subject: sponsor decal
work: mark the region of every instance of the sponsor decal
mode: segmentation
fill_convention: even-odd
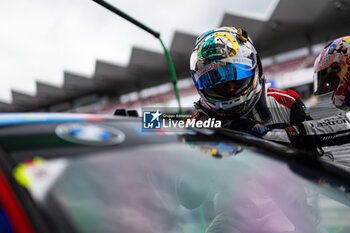
[[[293,99],[287,97],[281,96],[278,101],[279,102],[284,105],[288,107],[289,108],[291,108],[294,101]]]
[[[289,136],[290,137],[296,136],[296,135],[300,133],[298,132],[296,127],[292,126],[288,126],[290,127],[286,127],[285,129],[287,133]]]
[[[18,164],[13,170],[13,175],[17,182],[24,187],[28,189],[34,199],[42,201],[51,188],[54,184],[57,179],[67,166],[69,162],[65,159],[61,158],[48,161],[40,157],[36,157],[32,160],[23,162]]]
[[[212,63],[211,63],[208,65],[197,71],[194,76],[196,82],[203,74],[205,74],[206,72],[210,72],[209,71],[214,69],[222,65],[219,63],[214,62]]]
[[[346,117],[339,117],[335,118],[329,118],[322,120],[314,122],[310,122],[309,125],[312,127],[322,127],[336,125],[349,124],[350,122]]]
[[[69,113],[5,113],[0,115],[0,125],[9,125],[20,124],[43,123],[66,122],[70,121],[71,122],[101,122],[105,120],[102,118],[87,114]]]
[[[58,137],[62,138],[64,140],[74,143],[86,145],[96,146],[100,146],[113,145],[118,144],[124,141],[125,137],[124,133],[117,129],[103,125],[99,125],[91,123],[64,123],[66,124],[61,124],[56,127],[55,131]]]
[[[222,62],[225,62],[235,64],[241,64],[246,65],[250,67],[254,66],[253,65],[253,60],[248,58],[240,57],[227,57],[229,58],[221,59]]]

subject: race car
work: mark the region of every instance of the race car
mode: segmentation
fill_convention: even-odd
[[[329,162],[320,160],[317,155],[310,152],[271,142],[249,135],[226,129],[203,129],[191,128],[168,132],[161,129],[143,130],[141,117],[114,116],[62,113],[16,113],[18,114],[0,114],[0,232],[32,233],[37,232],[105,232],[151,233],[178,232],[184,233],[215,232],[269,233],[286,232],[350,232],[350,173]]]

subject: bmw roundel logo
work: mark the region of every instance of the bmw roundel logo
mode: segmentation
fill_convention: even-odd
[[[119,144],[125,140],[125,136],[123,132],[117,129],[103,125],[99,125],[91,123],[65,123],[57,126],[55,130],[56,134],[61,138],[69,142],[81,144],[85,145],[102,146]]]

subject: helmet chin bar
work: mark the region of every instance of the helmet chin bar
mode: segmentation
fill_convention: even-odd
[[[258,90],[254,90],[246,96],[241,96],[237,98],[232,98],[234,99],[224,101],[216,102],[209,102],[208,100],[208,104],[212,107],[216,109],[225,109],[234,107],[240,105],[248,100],[249,100],[256,94]]]
[[[250,87],[249,94],[244,96],[234,97],[232,99],[223,101],[213,102],[208,101],[203,94],[199,91],[201,98],[206,105],[210,108],[224,115],[239,117],[243,116],[249,113],[253,108],[257,102],[260,98],[262,92],[262,88],[265,88],[264,83],[257,73],[254,78],[256,83],[256,87]]]
[[[256,88],[247,95],[245,96],[235,97],[229,100],[222,101],[218,102],[209,102],[200,92],[200,95],[202,99],[208,107],[212,108],[219,112],[220,112],[225,115],[230,115],[239,117],[245,115],[251,111],[259,99],[262,92],[263,85],[259,82]],[[243,110],[236,112],[235,111],[235,107],[236,107]],[[225,109],[229,109],[230,110],[225,110]]]
[[[242,103],[239,105],[237,105],[232,107],[227,110],[221,109],[216,109],[211,103],[204,100],[203,102],[210,108],[213,110],[214,109],[216,113],[222,116],[237,117],[237,118],[242,117],[246,115],[251,112],[251,111],[261,97],[262,91],[258,91],[251,99],[249,99],[244,102],[243,100]]]

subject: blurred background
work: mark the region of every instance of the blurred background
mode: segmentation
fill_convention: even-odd
[[[62,0],[58,1],[36,0],[4,1],[0,8],[0,71],[1,75],[0,96],[0,112],[7,112],[77,112],[111,114],[118,108],[139,109],[144,106],[176,107],[177,103],[174,94],[169,69],[160,43],[156,38],[127,21],[117,16],[90,0]],[[182,106],[189,107],[199,98],[189,74],[189,59],[196,37],[205,31],[222,26],[242,27],[246,30],[260,52],[265,76],[272,87],[284,90],[292,89],[298,92],[306,104],[316,110],[319,118],[335,112],[330,103],[330,98],[315,98],[312,94],[312,66],[317,55],[328,41],[344,35],[350,35],[350,0],[223,0],[213,1],[207,0],[177,1],[143,0],[126,1],[108,0],[108,2],[161,34],[162,38],[172,57],[178,78]]]

